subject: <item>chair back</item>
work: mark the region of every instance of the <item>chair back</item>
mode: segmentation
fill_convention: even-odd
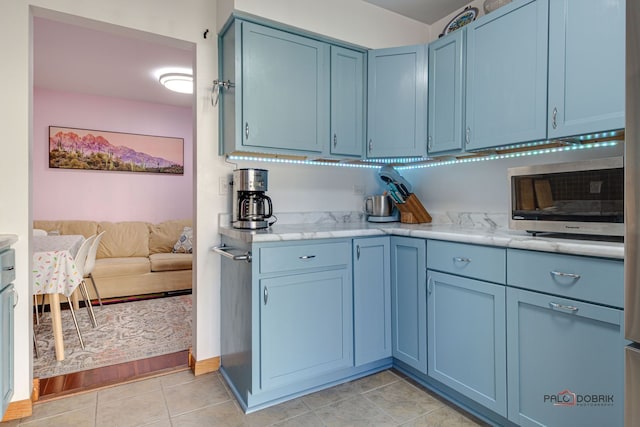
[[[92,243],[96,239],[96,234],[84,240],[75,257],[75,261],[76,267],[81,276],[84,277],[84,268],[87,256]]]
[[[88,277],[93,270],[95,266],[96,257],[98,248],[101,240],[103,236],[106,231],[103,231],[97,235],[94,240],[88,252],[86,260],[84,267],[84,272],[83,276]]]

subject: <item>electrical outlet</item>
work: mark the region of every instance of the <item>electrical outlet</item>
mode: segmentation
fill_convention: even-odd
[[[362,185],[354,184],[352,188],[353,188],[353,194],[361,196],[364,195],[364,186]]]
[[[227,176],[221,176],[223,177],[219,177],[219,195],[227,195],[229,191],[229,180]]]

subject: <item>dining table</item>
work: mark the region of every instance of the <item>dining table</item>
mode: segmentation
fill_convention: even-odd
[[[70,297],[83,279],[82,275],[75,262],[75,257],[85,239],[83,235],[47,235],[47,236],[33,236],[33,263],[32,278],[34,295],[48,295],[52,322],[56,359],[60,361],[64,360],[64,346],[61,319],[60,294]]]

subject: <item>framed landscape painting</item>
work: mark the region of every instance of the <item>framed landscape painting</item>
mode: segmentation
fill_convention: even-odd
[[[182,175],[184,171],[184,142],[183,138],[154,136],[105,131],[49,126],[49,168],[56,168],[110,171],[176,174]]]

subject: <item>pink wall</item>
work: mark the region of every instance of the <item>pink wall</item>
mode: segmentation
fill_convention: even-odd
[[[39,220],[74,219],[109,221],[136,221],[159,222],[171,219],[193,218],[193,116],[191,108],[179,107],[98,96],[92,96],[34,88],[33,157],[33,218]],[[175,175],[55,169],[48,168],[48,129],[49,125],[184,138],[184,175]]]

